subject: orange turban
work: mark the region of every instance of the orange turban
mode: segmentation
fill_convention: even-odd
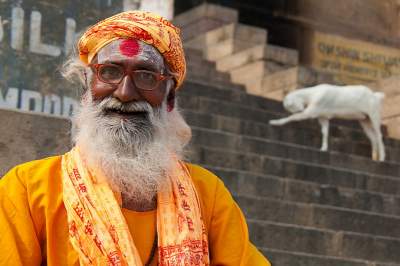
[[[180,30],[162,17],[153,13],[141,11],[129,11],[120,13],[101,21],[89,28],[79,40],[78,45],[80,58],[85,64],[89,64],[99,50],[111,42],[118,39],[127,39],[132,38],[140,40],[155,47],[160,53],[170,68],[176,75],[175,77],[177,88],[181,85],[184,79],[186,71],[186,65],[184,53],[180,36]]]

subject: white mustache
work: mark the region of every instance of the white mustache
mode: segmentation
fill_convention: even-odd
[[[104,99],[97,105],[99,106],[101,110],[105,111],[106,110],[115,110],[125,112],[144,112],[151,113],[153,110],[152,106],[148,103],[143,101],[137,102],[132,102],[124,103],[115,98],[111,97],[109,97]]]

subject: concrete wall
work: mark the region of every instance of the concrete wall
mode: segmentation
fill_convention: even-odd
[[[400,22],[400,2],[392,0],[346,0],[330,1],[296,0],[287,6],[285,11],[276,13],[295,24],[296,33],[293,37],[295,45],[300,54],[301,63],[312,67],[322,72],[333,74],[336,83],[347,84],[363,84],[387,78],[393,75],[398,75],[400,71],[400,32],[399,28]]]
[[[0,109],[0,162],[0,177],[4,175],[11,167],[24,162],[63,153],[69,150],[70,146],[70,124],[69,120],[65,118],[42,114],[35,114],[28,112]]]
[[[340,35],[363,40],[370,41],[393,46],[397,46],[400,42],[400,19],[399,15],[400,9],[400,5],[399,1],[393,0],[343,0],[329,1],[307,0],[293,0],[287,6],[287,10],[279,15],[286,17],[290,20],[296,21],[306,26],[316,30]]]
[[[293,36],[294,44],[299,51],[301,63],[312,67],[321,72],[333,74],[336,83],[343,84],[363,84],[387,78],[392,75],[398,75],[400,70],[400,49],[398,49],[400,42],[399,18],[400,2],[392,0],[343,0],[333,1],[295,0],[286,6],[286,9],[276,13],[278,17],[283,18],[293,23],[296,32]]]
[[[75,104],[75,100],[79,95],[79,88],[71,88],[61,77],[58,70],[65,58],[70,52],[76,40],[76,34],[92,24],[123,9],[123,0],[87,0],[83,1],[73,0],[55,0],[35,1],[31,0],[19,1],[6,0],[0,2],[0,107],[15,108],[27,111],[43,112],[57,115],[70,116]]]
[[[209,0],[207,1],[226,5],[235,8],[239,10],[241,22],[248,24],[267,27],[270,33],[271,41],[279,45],[284,45],[278,42],[286,41],[289,46],[298,44],[295,39],[300,36],[304,29],[312,29],[328,33],[341,35],[366,41],[370,41],[391,46],[397,46],[400,42],[400,19],[399,15],[400,7],[400,2],[397,0],[338,0],[334,1],[308,0],[275,0],[271,1],[255,0],[249,0],[245,1],[237,0],[228,1],[218,0]],[[177,6],[183,6],[184,0],[177,0]]]
[[[152,11],[171,17],[173,12],[173,0],[164,1],[156,0],[147,1],[139,0],[87,0],[83,1],[73,0],[46,0],[42,1],[26,0],[22,1],[12,0],[2,0],[0,4],[0,108],[7,108],[61,115],[67,117],[71,115],[77,104],[76,100],[81,94],[80,88],[73,88],[63,80],[59,72],[59,68],[76,43],[77,36],[90,25],[106,17],[110,16],[123,10],[140,9]]]

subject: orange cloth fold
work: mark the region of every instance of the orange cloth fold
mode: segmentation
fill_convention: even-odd
[[[175,74],[176,88],[180,87],[184,79],[186,72],[186,65],[184,53],[180,36],[180,30],[169,22],[169,21],[158,15],[153,13],[135,10],[137,11],[128,11],[120,13],[99,22],[88,29],[79,40],[78,47],[80,58],[85,64],[89,64],[99,50],[114,40],[134,38],[153,46],[161,53],[171,70]]]
[[[79,255],[81,265],[143,265],[120,207],[118,199],[107,183],[98,181],[103,178],[94,178],[87,169],[84,162],[81,158],[78,148],[74,148],[62,157],[63,200],[67,213],[69,232],[69,237],[72,245]],[[172,265],[176,266],[191,265],[209,265],[208,242],[203,220],[201,216],[200,202],[195,189],[185,165],[177,161],[175,171],[168,178],[170,189],[157,194],[157,224],[159,265]]]

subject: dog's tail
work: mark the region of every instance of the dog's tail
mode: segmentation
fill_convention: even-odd
[[[381,92],[374,92],[375,103],[376,105],[377,110],[381,110],[382,106],[382,102],[385,97],[385,94]]]
[[[382,92],[374,92],[374,96],[379,100],[380,103],[385,97],[385,94]]]

